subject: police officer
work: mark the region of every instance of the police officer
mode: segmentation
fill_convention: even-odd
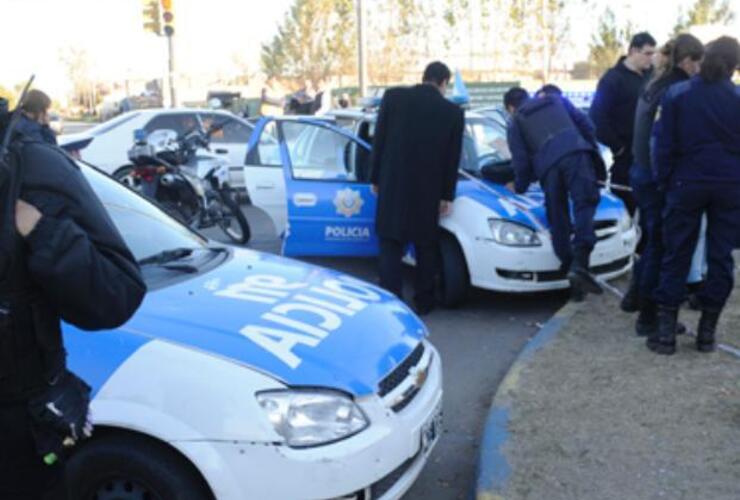
[[[651,74],[651,70],[656,49],[656,41],[649,33],[643,32],[635,35],[631,40],[627,56],[621,57],[615,66],[607,71],[599,81],[594,99],[589,111],[590,116],[596,128],[596,136],[598,140],[609,147],[614,159],[610,172],[612,182],[625,186],[629,185],[629,171],[632,165],[632,146],[634,119],[638,99]],[[635,202],[630,192],[622,190],[615,190],[615,194],[623,200],[631,215],[635,212]]]
[[[112,328],[122,324],[135,312],[146,291],[138,266],[106,212],[77,167],[61,150],[36,138],[13,131],[7,114],[0,118],[0,137],[12,139],[0,158],[0,342],[0,499],[66,499],[62,450],[90,433],[88,411],[89,387],[66,369],[65,354],[60,328],[60,319],[88,330]]]
[[[651,168],[650,149],[651,135],[659,103],[669,87],[698,73],[704,52],[703,44],[695,37],[689,34],[682,34],[669,42],[670,48],[664,65],[642,94],[638,102],[635,117],[633,144],[634,164],[630,170],[631,184],[640,213],[641,226],[643,231],[642,238],[645,243],[641,256],[633,271],[633,277],[630,289],[635,301],[635,308],[627,307],[628,311],[639,309],[636,328],[638,335],[645,336],[657,328],[657,310],[652,294],[657,286],[661,260],[663,255],[661,215],[664,205],[664,193],[658,190]],[[622,300],[623,307],[629,300]]]
[[[558,90],[541,92],[542,97],[530,98],[524,89],[516,87],[506,92],[504,99],[505,108],[513,115],[508,128],[508,139],[515,175],[514,190],[518,193],[526,192],[531,182],[539,180],[545,195],[547,214],[554,250],[571,284],[574,300],[581,300],[586,292],[600,294],[603,290],[588,270],[589,258],[596,241],[593,219],[600,196],[596,180],[604,175],[603,168],[595,141],[593,126],[588,118],[559,94]],[[575,228],[571,226],[569,198],[573,201]]]
[[[57,145],[56,135],[49,125],[49,117],[48,113],[52,103],[51,98],[45,93],[37,89],[31,89],[24,100],[22,107],[20,118],[15,128],[20,133],[28,137],[49,143],[49,144]]]
[[[697,295],[702,312],[697,331],[696,348],[703,353],[715,349],[715,332],[720,313],[733,288],[734,265],[732,250],[738,246],[740,231],[740,95],[731,81],[740,61],[740,46],[735,38],[723,37],[707,45],[699,75],[670,87],[662,101],[659,120],[654,128],[653,166],[658,184],[666,193],[663,227],[665,252],[660,271],[659,285],[654,296],[658,306],[658,330],[646,340],[648,348],[659,354],[673,354],[676,349],[675,333],[679,306],[683,299],[692,256],[698,238],[702,215],[706,212],[708,223],[707,232],[708,271],[705,285]]]

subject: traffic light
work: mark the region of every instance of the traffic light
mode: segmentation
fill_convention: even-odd
[[[164,22],[164,34],[169,37],[174,34],[174,25],[173,4],[173,0],[160,0],[161,4],[162,12],[162,18]]]
[[[161,35],[162,33],[161,17],[160,12],[160,5],[158,0],[142,0],[143,27],[145,31],[151,32],[157,35]]]

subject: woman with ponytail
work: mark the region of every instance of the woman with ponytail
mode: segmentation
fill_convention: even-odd
[[[685,292],[686,280],[699,233],[702,215],[706,212],[708,269],[706,283],[697,296],[702,312],[697,331],[696,347],[701,352],[712,352],[715,347],[715,333],[720,314],[733,288],[734,266],[732,252],[740,242],[740,94],[731,80],[740,63],[740,45],[735,38],[722,37],[707,46],[699,74],[668,89],[661,103],[659,113],[660,117],[654,128],[653,168],[657,184],[665,194],[665,209],[663,213],[663,231],[664,255],[660,270],[659,284],[653,296],[658,306],[658,329],[647,340],[648,348],[660,354],[673,354],[676,348],[675,335],[678,311]]]

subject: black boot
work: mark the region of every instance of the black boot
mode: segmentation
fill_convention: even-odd
[[[657,305],[651,301],[644,301],[639,311],[639,314],[636,321],[635,328],[637,336],[644,337],[657,336],[658,322]]]
[[[646,345],[650,350],[659,354],[668,355],[674,354],[676,350],[676,331],[678,312],[679,309],[665,306],[658,306],[657,314],[658,324],[657,332],[647,338]]]
[[[638,279],[633,268],[633,273],[627,290],[620,303],[620,307],[622,311],[629,313],[637,312],[640,308],[640,299],[638,289]]]
[[[638,337],[645,337],[656,336],[658,328],[657,306],[653,303],[645,301],[641,307],[635,326],[635,330]],[[687,333],[687,328],[682,322],[676,322],[676,335],[682,335]]]
[[[714,351],[716,347],[715,334],[720,312],[716,311],[703,310],[700,319],[697,332],[696,346],[698,351],[703,352],[710,352]]]
[[[589,253],[582,252],[574,252],[574,258],[570,266],[567,276],[572,288],[581,290],[586,293],[590,293],[599,295],[603,293],[602,287],[590,272],[588,268]]]

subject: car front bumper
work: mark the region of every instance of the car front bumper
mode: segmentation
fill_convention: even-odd
[[[569,288],[569,284],[552,247],[551,239],[541,237],[542,245],[537,247],[507,247],[487,239],[477,239],[466,254],[472,285],[481,288],[505,292],[534,292]],[[633,225],[629,230],[616,232],[598,241],[590,257],[590,267],[592,272],[603,279],[612,279],[629,271],[634,263],[632,257],[637,239],[636,229]]]
[[[442,373],[440,356],[430,343],[425,344],[432,357],[426,381],[411,402],[398,412],[394,411],[376,394],[356,400],[370,421],[369,427],[352,437],[329,445],[302,449],[291,448],[278,443],[208,442],[177,443],[180,448],[184,448],[204,475],[217,499],[267,498],[276,499],[301,499],[368,498],[388,500],[400,498],[411,486],[423,468],[441,432],[438,427],[433,440],[429,441],[426,432],[431,422],[438,422],[442,403]]]

